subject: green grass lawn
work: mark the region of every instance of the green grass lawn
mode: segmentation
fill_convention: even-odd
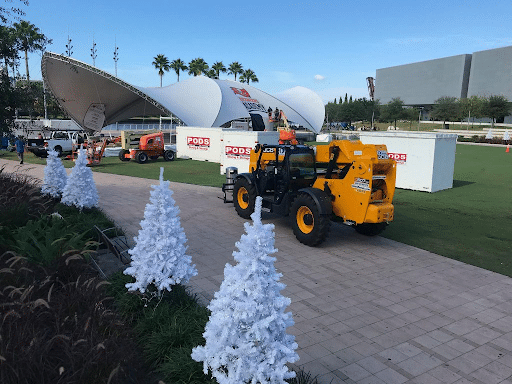
[[[107,157],[102,159],[101,163],[91,168],[94,172],[99,172],[131,176],[158,180],[160,167],[164,167],[164,179],[176,182],[219,187],[225,182],[225,176],[220,174],[220,164],[211,162],[181,159],[169,162],[165,161],[161,157],[154,161],[150,161],[144,164],[140,164],[134,161],[121,162],[118,157]],[[42,164],[46,166],[46,159],[39,158],[30,152],[25,152],[24,163]],[[15,152],[0,151],[0,158],[17,161],[18,159]],[[66,160],[63,158],[62,162],[66,168],[72,168],[75,163],[71,160]]]
[[[382,233],[385,237],[512,277],[512,153],[505,153],[505,148],[463,145],[459,144],[457,148],[453,189],[431,193],[398,189],[395,195],[395,221]],[[94,167],[93,171],[155,179],[159,178],[159,167],[165,167],[164,178],[172,181],[220,187],[226,178],[219,173],[219,164],[215,163],[179,159],[172,162],[166,162],[162,159],[142,165],[132,161],[122,163],[117,157],[103,158],[101,165]],[[26,162],[45,164],[45,160],[37,158],[31,154],[27,154]],[[16,161],[16,154],[1,152],[0,156]],[[74,163],[70,161],[64,161],[65,167],[72,167]]]
[[[509,276],[512,275],[512,153],[505,153],[505,148],[462,145],[458,144],[456,151],[456,159],[454,177],[454,188],[433,193],[397,189],[395,196],[395,221],[382,233],[385,237]]]

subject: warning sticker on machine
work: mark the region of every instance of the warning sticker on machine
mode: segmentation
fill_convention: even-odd
[[[370,191],[370,186],[369,188],[370,181],[367,179],[359,178],[355,178],[354,183],[353,185],[352,183],[352,188],[356,189],[363,192]]]
[[[383,150],[378,150],[377,153],[378,160],[390,159],[387,151]]]

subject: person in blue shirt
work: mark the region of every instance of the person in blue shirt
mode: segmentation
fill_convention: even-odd
[[[20,164],[23,164],[23,160],[25,143],[24,144],[23,138],[22,136],[18,136],[17,140],[15,142],[15,146],[18,157],[20,160]]]

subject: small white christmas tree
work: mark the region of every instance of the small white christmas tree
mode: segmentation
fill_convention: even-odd
[[[86,150],[81,147],[78,152],[79,152],[78,157],[72,170],[62,194],[61,202],[69,206],[73,205],[80,209],[96,207],[99,199],[93,176],[91,169],[87,167],[88,160],[87,159]]]
[[[169,189],[170,181],[163,181],[163,168],[160,168],[160,185],[153,185],[150,194],[150,202],[145,206],[144,218],[141,222],[141,229],[134,239],[136,243],[135,247],[128,252],[133,257],[130,265],[124,272],[124,274],[133,276],[137,281],[125,285],[131,291],[139,290],[143,294],[149,284],[154,283],[160,295],[163,289],[171,291],[173,285],[187,282],[198,273],[195,266],[191,264],[191,256],[186,255],[187,246],[185,246],[187,239],[181,224],[179,215],[180,211],[172,197],[173,191]]]
[[[508,130],[507,129],[504,133],[503,138],[504,141],[509,141],[510,139],[510,135]]]
[[[68,177],[65,168],[62,163],[61,159],[58,156],[58,152],[51,150],[48,151],[47,164],[44,169],[44,176],[43,183],[41,189],[42,194],[57,198],[61,197],[63,191],[67,183]]]
[[[490,140],[493,138],[493,134],[492,129],[489,129],[485,137],[485,139]]]
[[[297,347],[294,336],[286,333],[286,328],[294,324],[291,313],[283,311],[292,301],[279,293],[286,286],[278,281],[282,274],[277,273],[274,267],[275,258],[268,255],[275,253],[273,224],[261,224],[261,197],[257,197],[254,212],[251,216],[253,224],[245,223],[246,232],[236,244],[239,251],[234,251],[233,255],[238,264],[234,266],[226,264],[224,271],[224,279],[209,306],[211,314],[203,335],[206,341],[205,346],[198,346],[192,350],[192,358],[197,361],[202,361],[205,375],[209,369],[219,384],[264,383],[275,383],[284,384],[286,379],[295,377],[295,372],[287,370],[286,362],[294,363],[299,357],[295,351]]]

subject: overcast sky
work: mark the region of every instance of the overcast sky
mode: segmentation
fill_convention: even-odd
[[[53,43],[47,51],[65,54],[68,35],[72,40],[73,58],[92,64],[91,49],[94,38],[97,45],[96,67],[114,74],[113,54],[116,41],[119,48],[118,77],[136,86],[151,87],[160,85],[160,78],[151,63],[157,54],[163,54],[171,61],[180,57],[186,63],[200,56],[210,65],[221,60],[226,67],[233,61],[239,61],[245,69],[251,68],[260,80],[255,86],[271,94],[299,85],[315,90],[326,103],[347,93],[356,97],[367,97],[366,76],[375,77],[376,69],[512,45],[512,1],[404,1],[400,0],[360,1],[201,1],[125,0],[31,0],[24,18],[37,26]],[[41,79],[40,53],[29,55],[31,79]],[[177,81],[175,72],[164,74],[163,85],[169,85]],[[221,74],[221,79],[233,79],[233,75]],[[189,74],[182,74],[180,80],[188,78]],[[19,71],[25,75],[23,62]]]

